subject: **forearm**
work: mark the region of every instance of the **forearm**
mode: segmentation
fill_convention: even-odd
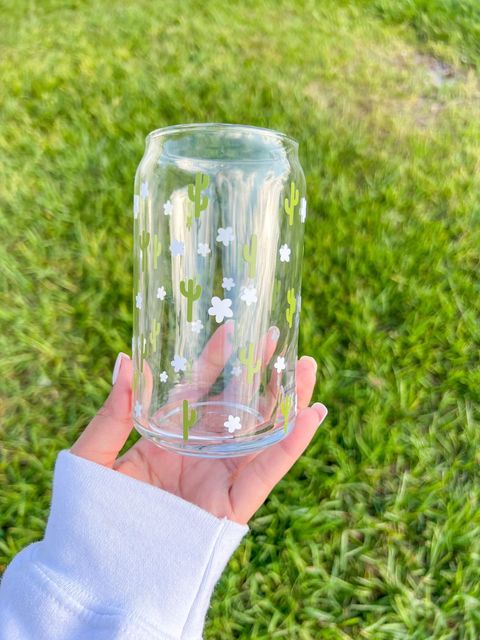
[[[164,491],[64,451],[59,454],[55,470],[51,511],[44,540],[27,547],[10,564],[0,585],[0,640],[71,640],[96,639],[165,640],[201,638],[206,613],[213,589],[234,550],[248,530],[248,526],[217,518],[202,509]]]

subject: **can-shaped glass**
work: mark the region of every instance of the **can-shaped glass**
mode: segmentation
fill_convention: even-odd
[[[160,446],[183,454],[207,457],[232,457],[255,452],[281,440],[293,428],[296,415],[295,375],[301,298],[301,276],[306,208],[305,177],[298,158],[298,142],[281,132],[247,125],[211,123],[172,126],[154,131],[146,137],[146,149],[135,176],[134,205],[133,378],[133,419],[137,431]]]

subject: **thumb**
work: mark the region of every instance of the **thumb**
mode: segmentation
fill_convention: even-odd
[[[113,387],[104,404],[73,446],[69,451],[74,454],[105,466],[112,467],[119,452],[125,443],[132,429],[131,408],[132,362],[126,354],[119,353],[116,360],[113,373]]]

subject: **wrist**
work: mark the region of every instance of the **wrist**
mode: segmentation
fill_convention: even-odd
[[[200,507],[163,490],[63,450],[58,457],[55,470],[51,511],[44,539],[38,550],[36,559],[62,587],[86,607],[98,609],[100,601],[109,609],[127,611],[130,617],[138,616],[152,627],[161,624],[161,631],[175,637],[199,637],[213,588],[233,552],[248,530],[248,526],[215,516]]]

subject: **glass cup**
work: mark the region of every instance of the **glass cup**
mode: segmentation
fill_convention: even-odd
[[[133,418],[137,431],[160,446],[183,454],[206,457],[231,457],[258,451],[284,438],[293,427],[296,414],[295,373],[299,324],[303,236],[306,213],[305,178],[297,156],[298,142],[280,132],[251,126],[213,123],[172,126],[154,131],[147,136],[145,153],[136,172],[134,203],[134,326],[132,346],[134,365]]]

